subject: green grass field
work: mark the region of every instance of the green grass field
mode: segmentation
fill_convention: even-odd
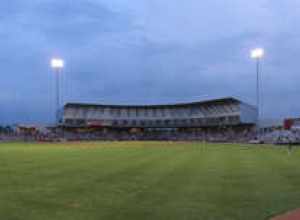
[[[122,142],[108,143],[95,142],[91,143],[39,144],[18,143],[0,144],[0,219],[7,220],[82,220],[116,219],[129,220],[154,219],[169,220],[197,219],[210,220],[264,220],[275,214],[300,207],[300,150],[296,150],[289,156],[286,149],[280,147],[239,145],[187,143],[149,142]]]

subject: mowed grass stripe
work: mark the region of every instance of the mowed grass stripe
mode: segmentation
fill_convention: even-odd
[[[215,178],[214,171],[209,165],[209,161],[215,161],[217,155],[207,151],[205,154],[203,149],[190,149],[189,153],[182,154],[182,157],[175,159],[176,164],[169,172],[164,175],[153,185],[151,189],[143,193],[136,199],[142,201],[142,208],[147,211],[147,207],[150,207],[147,219],[155,219],[159,218],[164,219],[175,219],[180,216],[183,219],[191,219],[196,216],[198,218],[203,215],[203,210],[209,207],[207,200],[208,196],[203,189],[209,187],[205,183],[205,178],[208,176],[203,176],[203,174],[208,175],[213,179]],[[150,200],[146,199],[152,196],[155,199]],[[206,200],[206,204],[203,204],[202,200]],[[203,172],[204,167],[208,168]],[[140,213],[142,215],[147,213]]]
[[[165,214],[174,213],[174,209],[167,206],[174,201],[174,196],[176,197],[178,193],[178,188],[183,189],[184,185],[181,185],[190,177],[188,174],[189,170],[185,169],[190,159],[190,152],[182,152],[180,149],[175,156],[164,158],[164,160],[158,161],[147,167],[143,167],[135,173],[138,177],[138,181],[137,183],[139,190],[134,193],[130,200],[125,200],[120,209],[120,219],[122,215],[126,219],[143,217],[146,219],[152,219],[160,217],[165,219],[166,218]],[[130,205],[135,203],[135,206]]]

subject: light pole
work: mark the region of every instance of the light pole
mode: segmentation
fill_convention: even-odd
[[[263,48],[256,48],[251,51],[251,58],[255,59],[256,61],[256,102],[258,114],[257,122],[258,132],[260,128],[260,110],[261,112],[260,106],[260,84],[261,60],[264,56],[265,53]]]
[[[57,125],[59,122],[60,112],[59,114],[60,104],[60,83],[59,79],[61,71],[64,67],[64,61],[61,59],[57,58],[53,58],[51,61],[51,66],[54,71],[54,72],[56,79],[56,109],[55,111],[56,121]]]

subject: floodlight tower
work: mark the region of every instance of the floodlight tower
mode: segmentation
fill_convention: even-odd
[[[260,116],[260,110],[261,112],[260,105],[260,83],[261,61],[264,56],[265,53],[263,48],[256,48],[251,51],[251,58],[255,59],[256,61],[256,102],[258,114],[257,125],[259,130]]]
[[[51,61],[51,66],[54,72],[56,79],[56,108],[55,112],[56,118],[56,122],[58,125],[59,121],[60,113],[59,114],[60,106],[60,83],[59,78],[63,68],[64,68],[64,61],[62,59],[58,58],[53,58]]]

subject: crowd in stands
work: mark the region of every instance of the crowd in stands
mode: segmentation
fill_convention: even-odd
[[[18,135],[17,134],[12,127],[8,126],[0,126],[0,141],[3,142],[14,141],[19,139]]]
[[[176,130],[157,130],[139,131],[117,130],[70,130],[63,129],[33,130],[32,129],[26,130],[15,130],[9,127],[0,127],[0,142],[17,141],[39,141],[43,142],[62,141],[126,141],[131,140],[152,141],[195,141],[218,142],[226,142],[247,143],[258,138],[263,142],[275,144],[276,143],[282,144],[293,143],[300,143],[300,130],[277,130],[265,132],[260,132],[259,137],[254,129],[240,127],[230,128],[226,127],[222,128],[188,129]]]
[[[261,138],[264,143],[279,144],[291,144],[295,143],[299,144],[300,142],[300,130],[273,130],[275,131],[263,132],[261,134]]]
[[[111,131],[77,131],[61,131],[59,135],[62,139],[70,141],[91,140],[118,141],[134,140],[149,141],[153,140],[162,141],[196,141],[219,142],[246,142],[250,140],[254,137],[255,133],[250,129],[243,129],[217,128],[219,129],[212,128],[208,129],[194,130],[162,130],[142,131],[136,132],[109,130]]]

